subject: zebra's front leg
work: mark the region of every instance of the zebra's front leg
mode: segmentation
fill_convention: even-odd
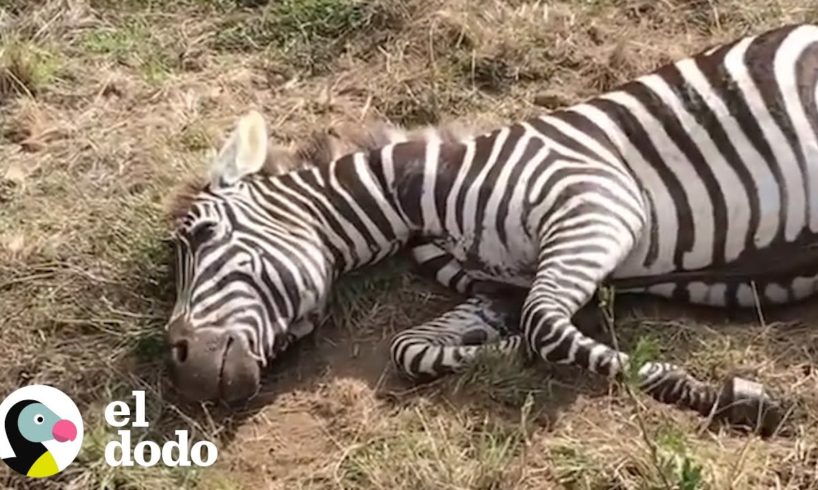
[[[529,353],[551,362],[575,365],[613,379],[624,379],[630,370],[630,356],[581,333],[572,322],[572,317],[591,297],[599,285],[631,250],[639,228],[626,226],[628,221],[620,216],[611,217],[606,209],[590,209],[585,205],[580,215],[566,212],[564,221],[551,223],[541,242],[538,265],[533,284],[522,310],[521,323]],[[737,425],[749,425],[763,433],[773,432],[781,420],[781,412],[758,385],[731,381],[722,389],[701,382],[678,366],[660,362],[648,362],[641,366],[635,366],[636,383],[640,389],[660,401],[696,411],[705,416],[715,415]]]
[[[473,296],[449,311],[428,322],[405,330],[396,335],[391,344],[391,359],[400,373],[414,380],[427,381],[465,368],[481,353],[489,349],[517,356],[523,341],[518,329],[521,300]]]

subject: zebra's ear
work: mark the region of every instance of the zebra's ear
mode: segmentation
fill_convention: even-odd
[[[267,156],[267,130],[265,121],[258,111],[250,111],[239,120],[236,128],[231,134],[213,163],[210,175],[211,185],[216,188],[231,186],[247,175],[258,172],[264,166]]]

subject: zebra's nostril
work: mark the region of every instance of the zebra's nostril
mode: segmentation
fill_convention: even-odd
[[[181,364],[185,362],[188,356],[188,342],[185,340],[181,340],[173,345],[172,350],[172,354],[173,358],[176,362]]]

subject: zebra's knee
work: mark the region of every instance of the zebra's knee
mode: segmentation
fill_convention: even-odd
[[[563,351],[557,348],[566,338],[570,324],[570,319],[568,315],[561,312],[551,304],[541,301],[527,302],[523,309],[521,317],[525,339],[529,349],[547,361],[555,360],[559,362],[559,358],[554,359],[552,353],[558,354]]]
[[[618,376],[627,362],[628,356],[580,332],[571,321],[572,312],[556,304],[543,301],[532,301],[523,306],[522,319],[527,356],[529,359],[538,357],[544,361],[560,364],[573,364],[590,371],[610,378]]]

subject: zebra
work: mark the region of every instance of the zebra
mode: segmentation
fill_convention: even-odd
[[[791,303],[812,297],[818,285],[818,25],[792,24],[734,40],[664,66],[589,100],[505,126],[464,136],[429,130],[412,139],[399,131],[384,132],[361,149],[334,156],[324,165],[305,163],[290,171],[271,171],[282,152],[270,151],[264,118],[254,110],[242,117],[213,162],[208,180],[187,192],[175,216],[177,300],[167,326],[171,379],[187,399],[248,400],[258,391],[261,371],[292,343],[313,331],[327,316],[328,299],[335,281],[342,275],[407,250],[424,272],[466,296],[465,302],[437,318],[396,335],[390,350],[396,369],[411,378],[432,378],[464,368],[487,349],[524,353],[534,359],[575,366],[615,380],[634,372],[639,387],[658,400],[709,415],[719,411],[730,421],[748,418],[725,404],[749,399],[766,428],[781,421],[781,408],[760,384],[737,379],[721,390],[698,381],[682,367],[656,360],[632,367],[630,355],[578,331],[571,318],[603,284],[612,284],[617,291],[643,293],[725,308]]]

